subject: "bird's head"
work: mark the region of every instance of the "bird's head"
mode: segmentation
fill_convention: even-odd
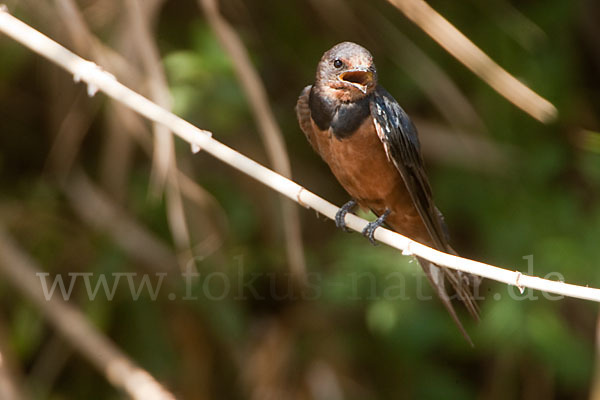
[[[324,54],[320,61],[317,69],[316,84],[317,88],[325,95],[343,102],[356,101],[370,94],[375,88],[377,84],[377,76],[373,58],[369,51],[360,45],[350,42],[343,42],[333,47]]]

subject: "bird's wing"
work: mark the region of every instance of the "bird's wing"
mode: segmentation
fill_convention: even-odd
[[[375,93],[370,106],[375,127],[389,160],[393,163],[399,172],[425,226],[436,248],[442,251],[453,253],[453,249],[449,246],[447,230],[442,216],[433,203],[431,189],[425,172],[416,129],[408,116],[391,95],[379,86]],[[476,318],[478,314],[477,306],[473,299],[472,290],[469,276],[458,271],[442,269],[428,262],[421,262],[426,274],[455,320],[457,319],[450,303],[444,287],[444,275],[448,279],[470,313]]]
[[[313,149],[319,153],[313,138],[314,134],[313,131],[313,127],[311,121],[311,113],[309,105],[309,101],[312,85],[307,85],[302,91],[298,99],[296,106],[296,113],[299,124],[303,132],[307,138]]]
[[[384,147],[389,160],[394,164],[401,176],[436,248],[443,251],[448,251],[448,242],[443,224],[433,203],[431,189],[423,165],[417,133],[412,121],[391,95],[382,88],[378,88],[371,103],[371,114],[373,118],[377,133]]]

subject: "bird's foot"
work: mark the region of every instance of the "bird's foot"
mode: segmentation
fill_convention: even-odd
[[[372,245],[378,245],[374,238],[375,230],[383,224],[390,213],[390,210],[386,210],[382,215],[378,217],[375,221],[371,222],[363,229],[362,234],[369,239]]]
[[[346,214],[356,207],[357,204],[355,200],[350,200],[341,207],[338,211],[335,216],[335,222],[336,226],[346,232],[351,232],[347,227],[345,222],[345,218]]]

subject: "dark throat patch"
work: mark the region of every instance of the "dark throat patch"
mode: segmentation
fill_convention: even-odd
[[[370,116],[370,102],[372,98],[372,94],[354,102],[342,102],[336,99],[331,99],[321,94],[313,87],[309,96],[309,106],[311,113],[313,119],[320,130],[326,131],[330,128],[336,138],[340,140],[351,136],[361,125],[365,119]]]

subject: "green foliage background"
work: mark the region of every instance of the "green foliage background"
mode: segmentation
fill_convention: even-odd
[[[539,293],[484,281],[479,325],[463,316],[476,347],[467,346],[438,301],[417,301],[418,290],[431,295],[415,262],[384,246],[373,247],[358,234],[344,234],[312,211],[300,210],[312,296],[303,300],[273,293],[292,294],[277,195],[203,153],[191,157],[187,144],[176,143],[185,170],[213,197],[216,205],[190,220],[194,240],[201,241],[207,233],[198,227],[217,226],[223,239],[216,250],[196,260],[200,277],[191,287],[175,276],[154,301],[145,293],[134,302],[126,285],[119,286],[114,300],[86,298],[84,285],[77,285],[73,302],[124,351],[183,398],[255,399],[271,398],[426,399],[584,398],[594,385],[596,304],[572,299],[552,300]],[[357,16],[358,25],[315,8],[317,1],[245,1],[222,1],[223,12],[240,33],[263,80],[286,141],[296,181],[339,205],[348,199],[326,167],[311,150],[295,121],[294,104],[301,89],[312,81],[320,54],[339,41],[350,40],[366,45],[375,56],[380,81],[416,121],[428,121],[488,141],[505,155],[506,163],[493,168],[436,157],[425,149],[427,167],[438,206],[443,212],[460,255],[539,276],[557,272],[569,283],[599,287],[600,169],[600,62],[598,20],[600,9],[594,1],[456,2],[428,2],[502,66],[558,107],[559,120],[544,126],[516,108],[467,70],[385,1],[348,1],[344,6]],[[102,187],[100,168],[102,147],[108,124],[103,115],[109,106],[102,94],[88,100],[82,87],[72,88],[67,75],[3,36],[0,41],[0,215],[21,244],[46,270],[54,274],[81,271],[103,273],[146,270],[128,256],[109,233],[97,231],[77,217],[46,161],[62,118],[54,103],[77,101],[93,116],[77,160]],[[230,62],[194,1],[166,1],[155,31],[174,101],[174,111],[198,126],[213,131],[217,139],[265,164],[267,159],[245,97]],[[32,398],[70,399],[121,398],[91,366],[58,337],[40,313],[0,277],[0,325]],[[483,124],[456,130],[404,69],[415,62],[373,17],[382,15],[444,71],[469,100]],[[127,185],[121,197],[112,198],[161,240],[171,243],[164,202],[148,195],[150,160],[136,148],[126,178]],[[23,3],[14,12],[43,31],[59,32],[60,21],[42,17]],[[109,38],[117,22],[96,23],[88,16],[99,38]],[[401,282],[407,299],[389,297]],[[64,99],[56,99],[56,87],[69,87]],[[82,1],[82,8],[97,6],[101,2]],[[183,299],[190,289],[197,301]],[[224,280],[232,288],[224,297]],[[475,157],[465,150],[460,157]]]

